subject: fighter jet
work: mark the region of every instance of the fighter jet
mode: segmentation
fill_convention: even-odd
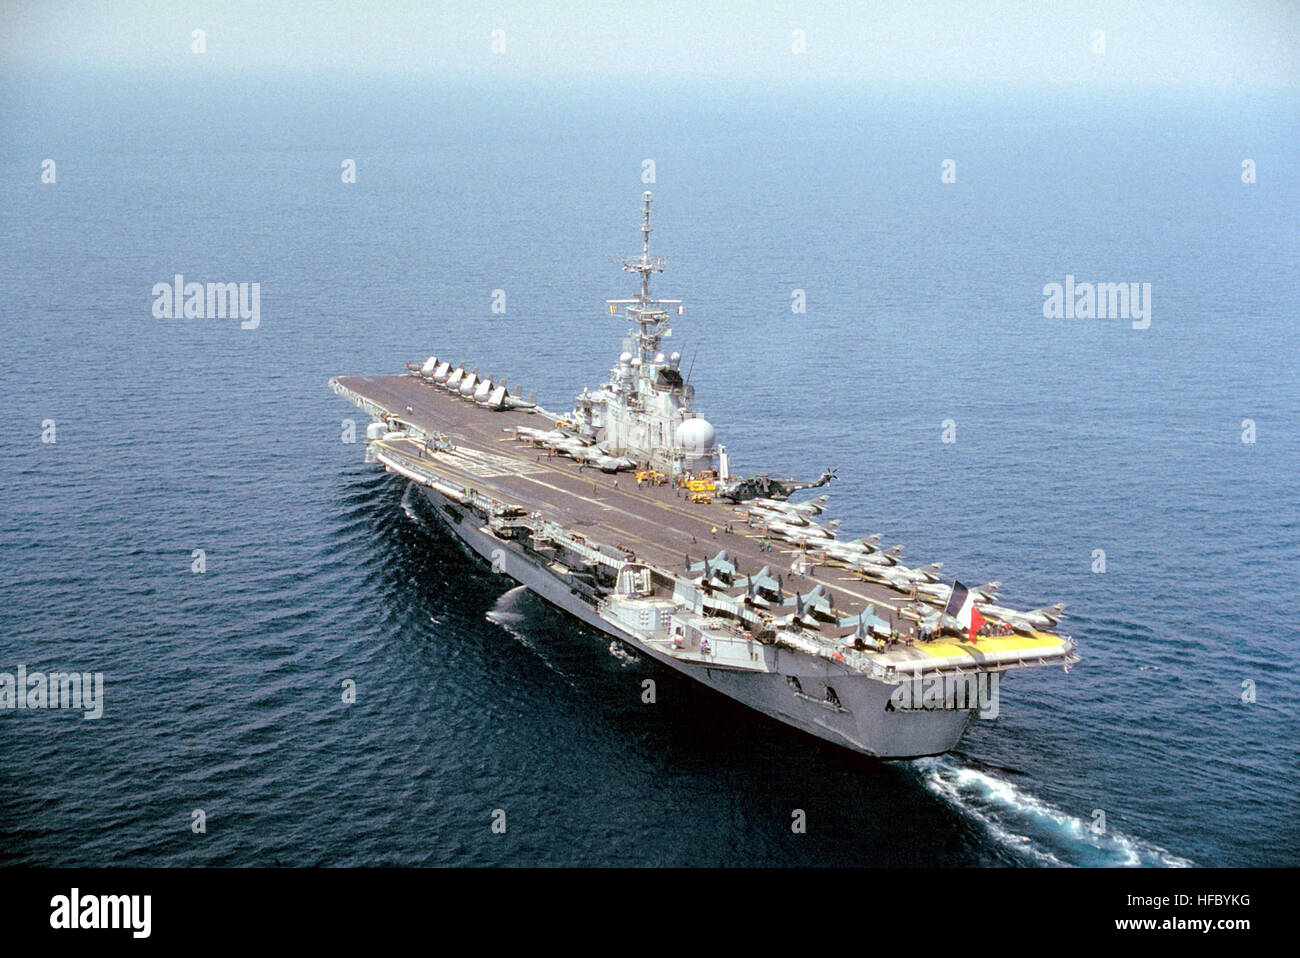
[[[535,394],[529,402],[510,395],[508,383],[503,380],[494,381],[489,378],[476,389],[472,400],[480,406],[493,411],[502,411],[507,409],[524,408],[535,408]]]
[[[920,603],[911,603],[901,607],[901,611],[915,617],[921,627],[931,634],[937,634],[943,631],[963,632],[963,630],[955,617],[947,615],[940,609],[936,610]]]
[[[839,519],[822,524],[810,523],[806,525],[799,525],[781,521],[774,521],[766,524],[767,529],[772,533],[795,542],[806,540],[833,540],[839,525]]]
[[[752,513],[754,510],[786,517],[789,521],[804,520],[798,524],[806,524],[812,517],[821,513],[829,500],[829,495],[823,495],[798,504],[769,498],[757,498],[751,501],[748,507]]]
[[[807,516],[800,513],[774,510],[752,506],[748,511],[749,517],[761,523],[776,522],[782,522],[789,525],[808,526],[812,520]]]
[[[811,592],[801,597],[805,610],[819,620],[824,622],[837,623],[840,614],[836,609],[833,595],[819,583]]]
[[[609,474],[636,467],[636,461],[629,457],[619,457],[611,456],[604,450],[587,440],[561,429],[555,429],[547,431],[522,426],[515,428],[516,438],[529,440],[582,463],[594,466]]]
[[[560,454],[572,458],[576,461],[582,461],[584,456],[601,454],[597,451],[592,449],[587,442],[577,437],[567,437],[560,440],[550,441],[545,444]]]
[[[878,564],[896,565],[901,554],[901,546],[896,546],[887,551],[881,551],[878,544],[881,538],[880,533],[872,536],[844,542],[830,541],[816,543],[817,547],[821,549],[827,557],[849,564],[870,558]]]
[[[815,629],[820,627],[821,621],[816,613],[824,610],[826,599],[820,595],[820,585],[805,597],[795,592],[792,603],[786,604],[773,611],[790,610],[775,617],[773,622],[774,626],[803,626]]]
[[[951,584],[934,582],[917,583],[916,589],[919,597],[926,601],[942,606],[946,606],[952,590]],[[979,587],[968,589],[975,603],[982,609],[989,603],[994,601],[995,594],[1000,586],[999,582],[994,581]]]
[[[579,461],[583,455],[587,454],[590,444],[581,438],[560,430],[543,431],[530,429],[526,427],[519,427],[519,432],[523,438],[531,439],[535,444],[554,450],[557,454],[564,455]],[[525,435],[525,430],[536,435]]]
[[[765,566],[756,573],[744,577],[742,583],[745,589],[745,604],[765,608],[771,607],[772,602],[779,602],[781,597],[781,580],[771,575],[769,566]]]
[[[544,430],[531,427],[519,426],[514,429],[517,438],[531,441],[538,444],[547,445],[575,438],[572,434],[560,429]]]
[[[434,356],[430,356],[421,364],[407,363],[406,367],[412,376],[426,380],[430,380],[438,365],[438,359]]]
[[[619,471],[633,469],[637,462],[629,457],[619,457],[611,456],[597,446],[587,446],[577,447],[572,444],[582,442],[575,439],[561,446],[556,446],[557,450],[580,462],[596,467],[607,473],[615,473]]]
[[[713,587],[719,589],[728,588],[735,584],[736,576],[736,569],[734,563],[728,560],[726,550],[720,550],[712,559],[705,557],[701,562],[691,562],[689,556],[686,557],[687,573],[698,574],[696,581],[702,583],[707,582]]]
[[[492,411],[500,411],[505,409],[505,398],[507,394],[507,387],[503,384],[494,384],[482,398],[477,392],[473,400],[479,405]]]
[[[863,562],[853,567],[866,578],[886,584],[900,592],[910,593],[914,586],[918,587],[922,583],[937,581],[941,563],[935,563],[916,569],[911,569],[901,565],[892,566]]]
[[[1017,632],[1027,633],[1049,629],[1058,625],[1065,608],[1064,604],[1056,604],[1051,606],[1025,611],[1020,611],[994,605],[978,605],[980,612],[1009,626]]]
[[[854,638],[861,640],[872,640],[873,645],[875,635],[888,635],[890,631],[889,623],[875,614],[875,604],[869,604],[859,613],[851,617],[841,618],[836,621],[836,625],[841,628],[854,628]]]
[[[510,409],[535,409],[537,406],[537,397],[535,391],[530,392],[528,399],[526,400],[517,395],[511,395],[507,389],[503,398],[503,408]]]

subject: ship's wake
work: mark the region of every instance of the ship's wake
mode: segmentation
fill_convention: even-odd
[[[1093,819],[1079,817],[1056,808],[996,774],[964,764],[950,757],[919,759],[911,764],[927,789],[978,822],[995,840],[1033,864],[1066,867],[1189,867],[1195,864],[1141,839],[1124,834],[1107,821],[1104,830],[1094,830]]]

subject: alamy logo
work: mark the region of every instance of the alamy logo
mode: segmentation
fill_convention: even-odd
[[[151,895],[81,895],[78,888],[73,887],[69,895],[54,896],[50,902],[51,907],[50,926],[57,930],[98,929],[130,929],[135,938],[148,938],[151,933]]]
[[[0,709],[82,709],[84,719],[100,719],[103,713],[103,673],[28,672],[25,665],[19,664],[16,674],[0,672]]]
[[[1132,329],[1145,329],[1150,326],[1152,288],[1150,283],[1076,283],[1073,274],[1067,274],[1064,285],[1052,282],[1043,287],[1043,314],[1045,318],[1081,318],[1132,319]]]
[[[961,710],[978,710],[980,719],[995,719],[999,713],[999,673],[982,672],[973,674],[939,674],[928,676],[913,674],[909,680],[905,677],[891,692],[889,705],[893,710],[904,711]]]
[[[186,318],[211,319],[240,317],[242,329],[257,329],[260,323],[260,283],[213,283],[185,282],[183,274],[176,274],[172,284],[160,282],[153,286],[153,317],[161,319]]]

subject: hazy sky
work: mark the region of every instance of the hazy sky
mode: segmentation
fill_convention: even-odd
[[[800,3],[680,2],[385,2],[381,0],[318,2],[155,0],[92,3],[4,0],[0,21],[0,57],[8,64],[65,67],[123,66],[415,75],[419,74],[548,79],[597,75],[661,79],[714,77],[767,82],[882,81],[927,85],[1147,85],[1220,88],[1300,86],[1300,2],[1222,2],[1053,2],[1045,0]],[[200,60],[191,50],[191,30],[204,29],[207,49]],[[795,30],[805,31],[806,53],[793,51]],[[495,30],[504,31],[505,52],[492,52]],[[1094,51],[1096,30],[1104,31],[1104,53]]]

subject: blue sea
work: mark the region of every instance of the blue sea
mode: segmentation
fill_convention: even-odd
[[[62,710],[0,710],[0,863],[54,865],[540,865],[1239,866],[1300,864],[1296,606],[1300,549],[1300,173],[1296,103],[1252,94],[927,91],[915,88],[565,85],[114,72],[51,75],[11,69],[0,80],[0,469],[0,670],[103,672],[103,718]],[[812,741],[631,654],[516,588],[447,540],[403,483],[366,465],[344,422],[366,420],[325,387],[331,375],[394,372],[433,353],[521,382],[553,410],[605,377],[624,332],[602,301],[634,292],[616,259],[639,252],[642,190],[655,192],[653,251],[669,259],[654,291],[686,302],[672,339],[737,471],[811,476],[836,466],[830,512],[852,536],[878,532],[970,584],[1000,579],[1008,605],[1064,604],[1083,659],[1073,670],[1028,670],[1003,682],[999,717],[976,723],[955,754],[882,764]],[[185,280],[260,284],[260,321],[156,318],[153,286]],[[1151,284],[1151,320],[1044,318],[1044,286],[1074,281]],[[657,704],[641,704],[644,678],[660,683]]]

